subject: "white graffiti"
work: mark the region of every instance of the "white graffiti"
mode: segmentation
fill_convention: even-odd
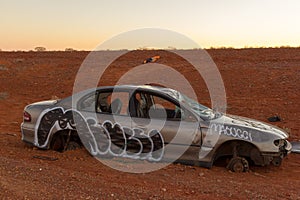
[[[230,136],[241,139],[252,141],[252,138],[251,133],[245,130],[243,130],[237,127],[233,127],[221,124],[212,123],[211,125],[210,123],[210,131],[213,133],[218,133],[219,135],[223,134],[224,135]]]
[[[164,154],[164,141],[160,132],[153,129],[146,134],[142,129],[125,127],[118,123],[113,123],[110,121],[104,121],[103,124],[99,124],[96,119],[90,117],[86,119],[78,110],[65,110],[61,107],[56,107],[51,109],[47,109],[40,114],[35,129],[35,145],[41,148],[47,146],[52,135],[53,134],[58,131],[67,129],[76,130],[82,142],[91,154],[95,156],[100,155],[110,155],[120,157],[125,157],[135,159],[146,159],[150,161],[160,161]]]

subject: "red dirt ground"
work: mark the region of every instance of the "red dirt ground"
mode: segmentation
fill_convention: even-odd
[[[89,52],[0,52],[0,147],[0,199],[138,199],[198,199],[202,198],[215,199],[300,199],[300,154],[291,154],[285,159],[280,167],[261,167],[251,166],[250,172],[241,174],[228,171],[222,166],[215,166],[211,169],[177,164],[172,164],[160,170],[144,174],[133,174],[116,171],[104,165],[92,157],[83,149],[59,153],[51,150],[45,151],[27,146],[21,141],[20,126],[24,106],[30,103],[53,98],[53,96],[63,98],[72,94],[73,83],[78,69]],[[229,49],[207,50],[220,70],[225,85],[228,104],[228,113],[252,118],[267,122],[267,118],[278,114],[283,121],[273,123],[289,132],[291,141],[300,141],[300,109],[299,105],[300,83],[300,48],[281,48],[279,49],[243,49],[239,50]],[[133,66],[140,64],[144,59],[158,54],[162,57],[157,63],[166,64],[175,68],[187,77],[195,88],[201,103],[210,106],[210,99],[206,88],[201,79],[195,79],[194,74],[185,61],[165,51],[135,51],[125,55],[114,62],[108,70],[107,76],[100,80],[101,85],[113,84],[118,76]],[[37,159],[33,156],[48,156],[58,159],[54,161]]]

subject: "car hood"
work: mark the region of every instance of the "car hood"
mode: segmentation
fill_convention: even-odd
[[[249,129],[253,129],[267,134],[268,133],[272,134],[280,138],[288,138],[289,136],[285,131],[279,128],[274,126],[267,123],[252,119],[244,117],[232,115],[225,114],[227,115],[223,115],[222,119],[224,124],[235,126],[240,126],[238,127]]]

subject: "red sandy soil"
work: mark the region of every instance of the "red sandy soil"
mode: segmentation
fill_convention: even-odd
[[[269,166],[265,167],[251,166],[250,172],[244,173],[232,173],[222,166],[216,165],[212,169],[176,164],[172,164],[160,170],[144,174],[135,174],[120,172],[106,166],[88,154],[86,150],[80,149],[61,153],[50,150],[41,150],[27,146],[21,141],[20,127],[23,109],[26,105],[34,102],[53,98],[54,95],[62,99],[72,94],[73,83],[78,69],[89,52],[0,52],[0,167],[0,199],[157,199],[198,199],[202,198],[213,199],[300,199],[300,154],[291,154],[285,159],[280,167]],[[300,48],[281,48],[279,49],[244,49],[240,50],[228,49],[207,50],[218,67],[224,81],[227,96],[228,106],[227,113],[248,117],[267,122],[268,117],[276,115],[280,116],[282,121],[272,123],[286,130],[290,135],[290,141],[300,141],[300,109],[299,105],[300,83]],[[210,99],[206,88],[202,80],[194,77],[195,73],[184,60],[164,51],[133,51],[119,58],[108,67],[107,76],[100,80],[100,85],[114,84],[119,76],[133,66],[141,64],[144,59],[156,55],[162,56],[157,62],[171,66],[184,74],[194,87],[201,102],[206,105],[210,105]],[[58,159],[53,161],[34,158],[36,156],[46,156]]]

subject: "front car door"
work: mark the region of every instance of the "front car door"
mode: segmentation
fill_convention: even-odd
[[[134,109],[131,109],[132,121],[132,127],[142,131],[147,135],[152,135],[154,130],[161,139],[161,143],[157,142],[155,150],[157,150],[152,153],[156,156],[157,160],[174,161],[178,159],[189,161],[197,161],[198,158],[201,140],[201,133],[198,119],[190,112],[182,106],[181,108],[177,101],[167,95],[145,90],[136,90],[131,99],[131,105],[134,105]]]

